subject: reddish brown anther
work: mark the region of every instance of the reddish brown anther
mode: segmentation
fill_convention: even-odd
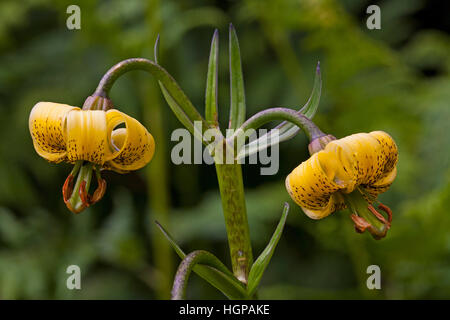
[[[73,191],[73,184],[74,176],[70,173],[68,177],[67,177],[62,189],[64,203],[65,203],[67,208],[76,214],[80,213],[81,211],[85,209],[85,207],[84,206],[78,209],[75,209],[70,201]]]
[[[104,195],[106,190],[106,182],[103,178],[98,178],[97,181],[98,186],[97,187],[92,196],[87,192],[86,187],[86,181],[82,181],[80,184],[79,194],[82,202],[85,207],[89,207],[90,205],[94,204],[100,200]]]
[[[360,217],[355,214],[353,214],[352,213],[351,218],[355,224],[354,227],[355,227],[355,231],[359,233],[363,233],[367,228],[371,227],[371,224],[367,222],[364,218]]]
[[[387,221],[384,216],[380,213],[371,205],[369,205],[368,208],[376,217],[376,218],[384,224],[389,228],[390,228],[390,222]]]
[[[352,213],[351,218],[355,225],[356,232],[361,233],[367,230],[376,238],[374,239],[380,239],[384,237],[391,226],[392,216],[392,212],[389,207],[385,206],[386,205],[380,203],[378,207],[381,211],[382,210],[388,214],[388,220],[371,205],[367,207],[372,214],[384,225],[384,228],[379,230],[372,225],[372,224],[362,217]]]
[[[388,220],[390,224],[392,221],[392,212],[390,208],[382,203],[380,203],[378,207],[380,209],[387,213],[388,217]]]
[[[90,196],[87,191],[86,188],[86,181],[83,180],[80,184],[79,191],[79,195],[82,202],[85,207],[89,207],[90,205]]]
[[[102,179],[103,178],[98,178],[97,180],[98,186],[96,190],[94,192],[91,198],[91,204],[94,204],[103,198],[104,194],[105,194],[107,185],[106,180]]]
[[[62,189],[64,203],[65,201],[66,205],[73,191],[73,184],[74,176],[71,174],[69,174],[69,175],[66,179]]]
[[[89,190],[87,182],[91,179],[92,171],[94,168],[89,164],[84,168],[80,162],[74,168],[67,178],[62,189],[63,195],[63,199],[68,209],[74,213],[79,213],[93,204],[99,201],[104,195],[106,191],[106,181],[102,179],[99,171],[96,171],[97,181],[97,187],[92,196],[89,194]],[[75,176],[78,174],[77,182],[74,184]]]

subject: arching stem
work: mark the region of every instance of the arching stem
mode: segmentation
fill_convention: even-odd
[[[270,108],[257,113],[246,121],[241,126],[230,139],[238,138],[242,135],[244,135],[247,130],[255,129],[255,130],[268,123],[268,122],[280,120],[290,122],[299,127],[306,135],[310,141],[325,135],[310,119],[294,110],[286,108]]]
[[[194,121],[201,121],[204,128],[208,127],[207,123],[194,106],[170,74],[162,67],[158,64],[150,60],[143,58],[132,58],[122,61],[110,68],[101,79],[93,95],[91,96],[98,96],[108,98],[109,92],[116,81],[119,77],[128,72],[134,70],[140,70],[148,72],[156,78],[162,86],[163,92],[165,96],[166,100],[170,100],[169,106],[180,121],[190,130]]]

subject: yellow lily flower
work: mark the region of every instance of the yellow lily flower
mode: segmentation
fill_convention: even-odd
[[[372,206],[378,195],[386,191],[395,179],[397,171],[396,166],[398,159],[398,151],[395,142],[387,133],[380,131],[376,131],[369,133],[357,133],[341,139],[328,142],[323,150],[316,152],[307,160],[302,163],[289,174],[286,179],[286,187],[291,197],[311,219],[321,219],[339,210],[349,207],[352,212],[351,218],[355,223],[355,227],[358,232],[362,232],[367,229],[377,238],[383,237],[389,228],[392,217],[390,209],[386,206],[380,203],[379,208],[387,213],[388,221]]]
[[[63,104],[48,102],[39,102],[32,109],[29,119],[29,129],[36,152],[42,157],[52,163],[67,162],[76,164],[65,183],[63,189],[64,200],[69,209],[77,213],[100,199],[103,195],[107,184],[100,176],[99,171],[103,169],[109,169],[120,173],[124,173],[142,168],[152,159],[155,148],[155,143],[153,138],[146,128],[135,119],[115,109],[105,110],[83,110],[79,108]],[[97,176],[98,187],[93,196],[87,194],[92,172],[95,168]],[[74,177],[79,171],[83,178],[78,180],[74,191],[72,184]],[[81,203],[77,204],[75,200],[79,196]]]

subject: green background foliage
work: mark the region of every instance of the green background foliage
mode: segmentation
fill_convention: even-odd
[[[382,30],[368,30],[365,25],[369,0],[328,0],[162,1],[78,1],[81,11],[81,30],[68,31],[66,7],[73,1],[28,0],[12,1],[0,2],[0,191],[0,299],[135,299],[167,298],[178,260],[153,222],[156,218],[167,228],[186,253],[201,248],[211,251],[229,266],[228,248],[214,166],[204,165],[173,165],[170,161],[170,132],[181,126],[169,111],[153,78],[142,72],[127,73],[112,89],[111,97],[118,108],[142,121],[156,137],[158,155],[145,169],[126,175],[107,172],[108,189],[105,198],[95,206],[76,216],[65,209],[60,188],[71,169],[69,164],[50,165],[35,153],[28,130],[28,114],[37,101],[51,101],[80,106],[93,91],[104,72],[118,61],[132,57],[153,58],[153,46],[157,33],[161,35],[160,62],[172,75],[202,113],[210,41],[215,27],[219,29],[219,121],[225,126],[229,110],[228,46],[227,39],[228,23],[233,22],[239,37],[246,91],[247,117],[267,107],[287,106],[298,109],[305,103],[312,87],[316,62],[320,60],[323,80],[322,97],[315,121],[323,131],[341,137],[354,133],[384,130],[394,136],[400,151],[397,180],[381,198],[394,212],[392,227],[385,239],[376,242],[367,234],[356,234],[346,210],[320,221],[312,221],[292,202],[285,230],[258,290],[259,297],[270,299],[315,299],[378,298],[383,299],[450,298],[450,215],[445,205],[450,203],[450,137],[448,133],[450,116],[450,40],[446,12],[437,1],[380,1]],[[303,134],[280,146],[280,170],[276,176],[259,176],[259,165],[244,165],[243,170],[254,255],[258,256],[269,240],[277,224],[283,203],[290,200],[284,188],[284,179],[292,169],[307,158],[307,143]],[[224,298],[221,294],[193,274],[188,290],[189,298]],[[382,275],[382,290],[369,291],[366,286],[366,267],[372,264],[380,265]],[[72,264],[80,265],[82,272],[82,290],[66,289],[66,267]]]

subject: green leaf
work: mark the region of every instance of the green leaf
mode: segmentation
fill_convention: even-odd
[[[231,102],[230,111],[229,128],[235,129],[242,125],[245,120],[246,110],[245,97],[244,84],[240,52],[238,40],[236,32],[232,24],[230,24],[229,31],[229,54],[230,76],[230,94]]]
[[[244,146],[240,151],[236,159],[241,159],[265,149],[273,145],[293,138],[300,130],[300,128],[289,122],[284,121],[274,129],[279,129],[279,137],[278,142],[274,139],[270,139],[271,131]],[[320,62],[318,62],[316,70],[313,88],[310,96],[306,104],[297,112],[304,115],[310,119],[312,119],[317,111],[320,100],[322,84],[320,68]]]
[[[313,89],[311,94],[306,104],[298,111],[310,119],[312,119],[317,111],[320,100],[322,84],[320,68],[320,60],[317,64],[314,82]]]
[[[219,263],[215,262],[211,265],[197,264],[193,267],[193,271],[223,293],[228,299],[247,299],[247,294],[244,285],[238,280],[234,276],[216,257]],[[169,242],[181,259],[185,259],[186,255],[183,251],[177,244],[172,237],[156,220],[155,222],[160,230]]]
[[[148,69],[157,79],[162,91],[164,98],[175,115],[183,125],[201,141],[202,141],[201,134],[195,132],[193,123],[196,121],[201,121],[203,127],[207,128],[207,123],[194,107],[192,103],[173,78],[167,71],[158,64],[159,40],[159,34],[155,42],[154,53],[155,64],[149,63],[142,66]]]
[[[195,133],[194,126],[193,122],[191,120],[186,114],[177,102],[171,95],[167,90],[165,86],[160,82],[159,83],[160,87],[164,97],[167,103],[171,109],[172,111],[181,123],[193,134]]]
[[[183,251],[174,240],[172,236],[166,231],[158,221],[155,221],[155,222],[157,226],[171,245],[177,254],[182,259],[184,259],[186,255]]]
[[[284,228],[288,213],[289,207],[288,203],[285,203],[281,218],[275,231],[269,243],[264,250],[253,264],[249,274],[247,291],[250,298],[254,294],[259,283],[266,268],[270,261],[281,235]]]
[[[218,52],[219,46],[218,31],[216,28],[212,39],[209,60],[207,78],[205,100],[205,117],[208,123],[214,126],[218,126],[217,92],[218,86]]]
[[[160,36],[158,33],[154,46],[154,59],[157,64],[158,62],[159,46]]]

